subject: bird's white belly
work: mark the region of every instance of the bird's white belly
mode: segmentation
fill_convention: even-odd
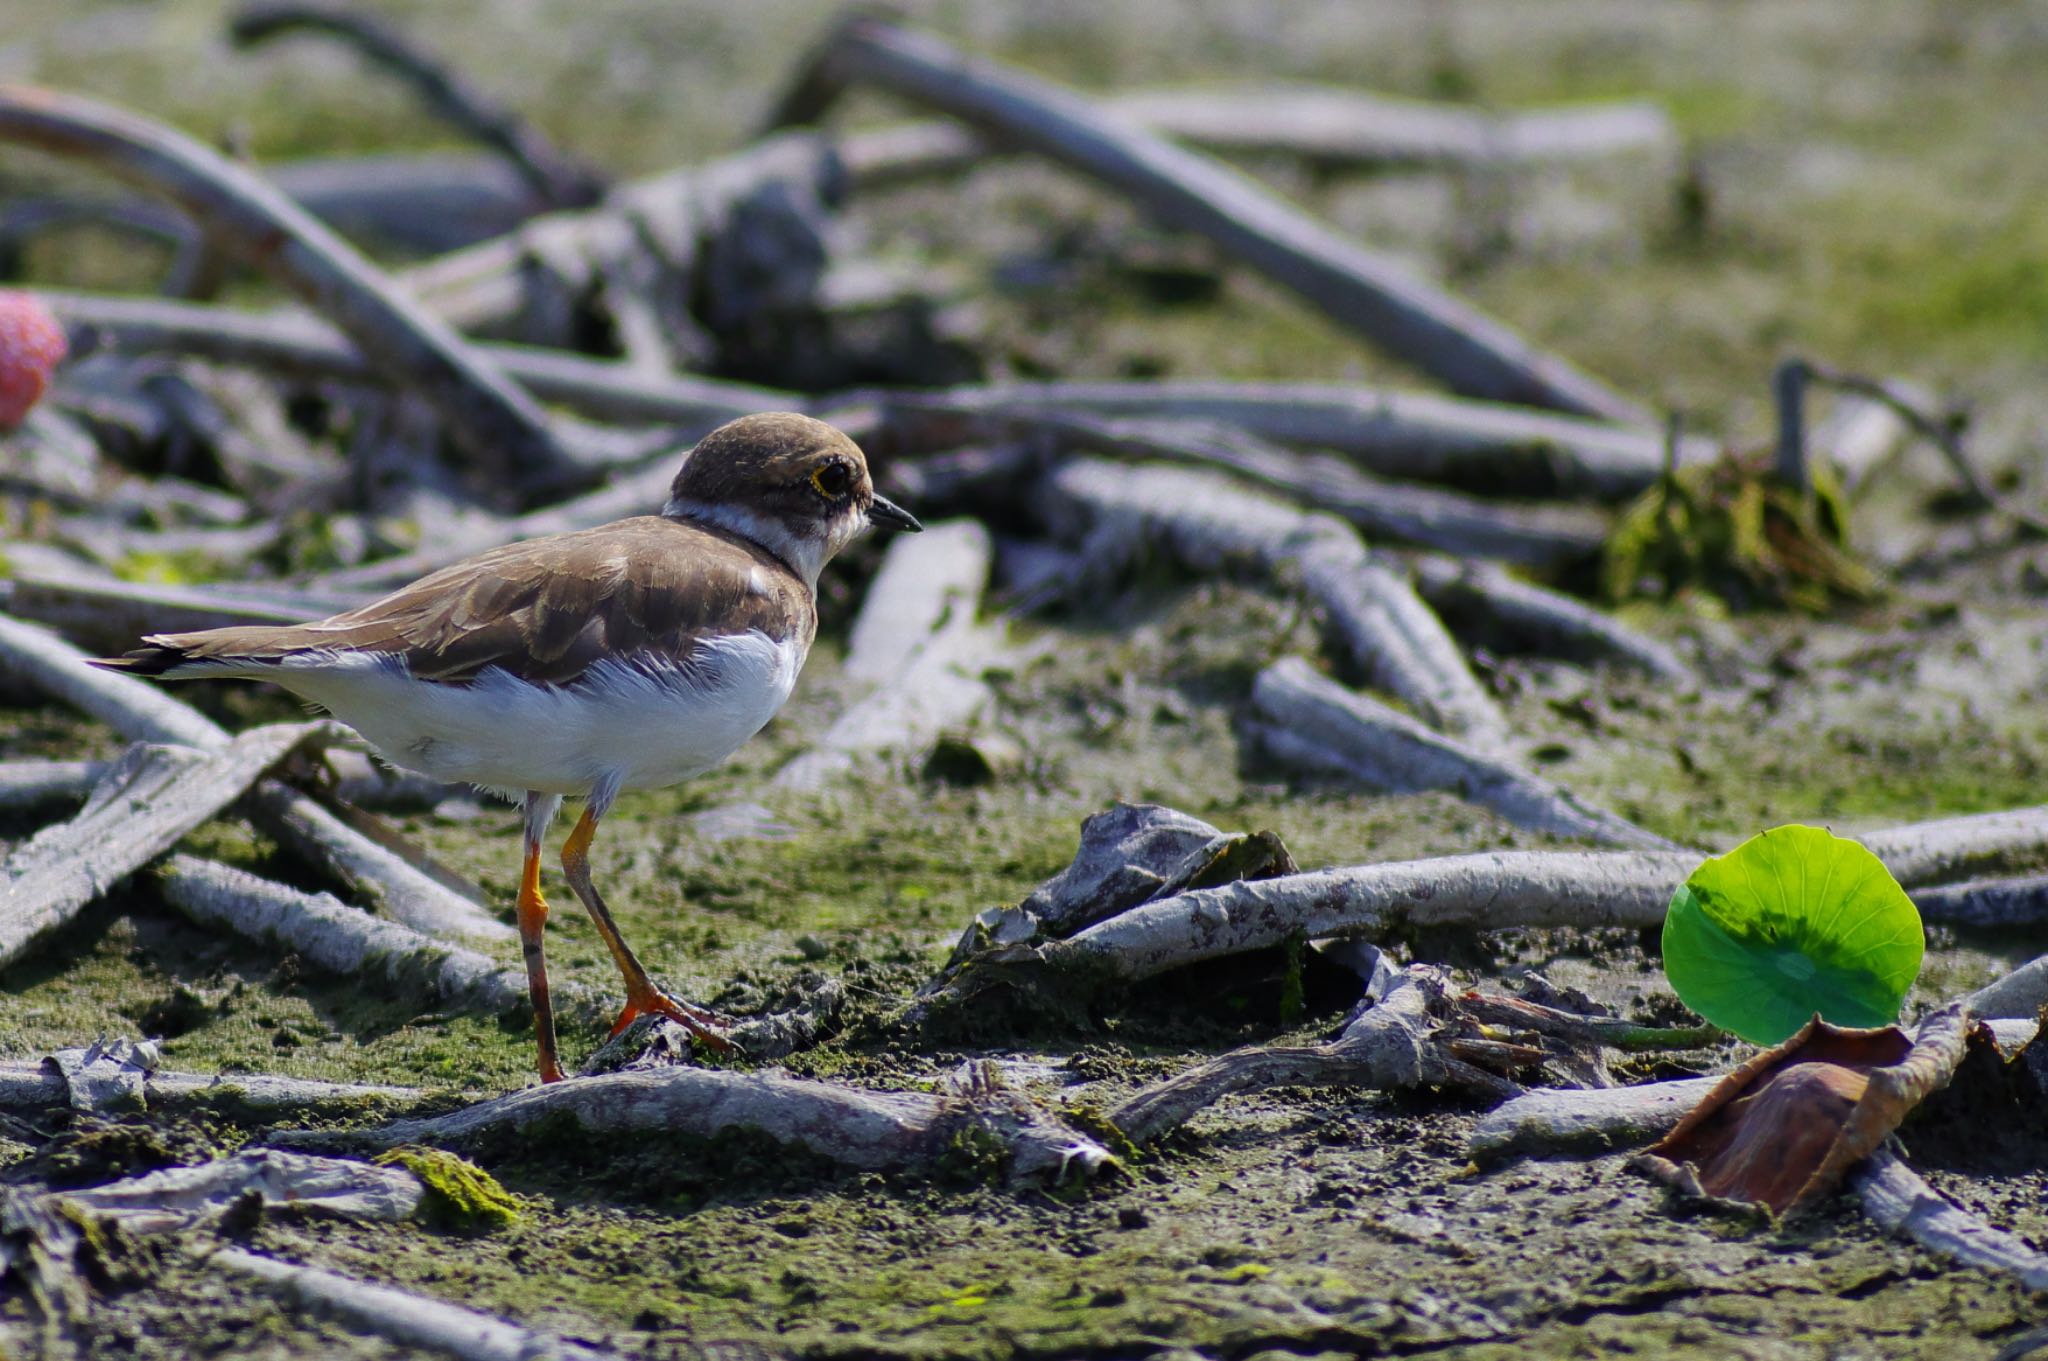
[[[601,661],[569,686],[534,685],[493,667],[466,686],[419,681],[393,660],[360,654],[314,654],[286,660],[274,678],[355,729],[390,763],[439,779],[470,783],[507,793],[583,794],[602,784],[613,789],[663,787],[702,772],[722,761],[763,727],[789,697],[805,656],[802,647],[755,632],[702,642],[685,664]]]

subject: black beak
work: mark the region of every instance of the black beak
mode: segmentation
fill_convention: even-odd
[[[879,494],[875,494],[868,510],[868,519],[877,526],[915,533],[922,531],[923,526],[913,515]]]

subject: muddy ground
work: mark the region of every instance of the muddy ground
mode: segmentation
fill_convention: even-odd
[[[495,1149],[488,1166],[524,1203],[520,1225],[483,1235],[313,1222],[264,1224],[254,1246],[483,1308],[629,1353],[659,1356],[1253,1356],[1441,1351],[1476,1356],[1989,1357],[2048,1313],[2026,1292],[1885,1238],[1846,1204],[1783,1229],[1684,1212],[1615,1161],[1532,1163],[1472,1175],[1461,1151],[1475,1111],[1441,1099],[1284,1091],[1223,1102],[1116,1181],[1060,1194],[1002,1189],[971,1164],[934,1183],[839,1175],[767,1149],[641,1143]],[[1677,165],[1636,159],[1541,176],[1311,176],[1285,163],[1253,167],[1362,237],[1399,251],[1591,370],[1738,443],[1768,437],[1767,371],[1788,350],[1959,390],[1976,402],[1978,456],[2039,488],[2039,367],[2048,349],[2048,167],[2035,152],[2048,21],[2025,4],[1289,5],[1163,4],[909,6],[910,13],[973,46],[1089,87],[1279,75],[1513,104],[1621,93],[1663,98],[1689,141]],[[857,999],[848,1033],[790,1066],[878,1087],[931,1086],[979,1056],[1059,1107],[1090,1107],[1234,1044],[1324,1033],[1349,1003],[1334,984],[1295,1027],[1280,1024],[1271,969],[1159,984],[1082,1023],[935,1047],[888,1024],[976,910],[1018,898],[1072,854],[1080,818],[1117,798],[1163,801],[1223,826],[1277,830],[1304,867],[1552,843],[1445,795],[1393,798],[1301,781],[1246,759],[1234,724],[1259,665],[1317,647],[1317,623],[1299,604],[1241,583],[1147,580],[1083,610],[1017,621],[985,726],[1020,742],[1023,770],[968,789],[894,770],[818,796],[772,792],[764,777],[829,723],[850,588],[826,600],[825,636],[790,710],[725,769],[682,789],[623,798],[593,857],[625,931],[657,974],[696,999],[744,1012],[815,972],[844,978]],[[1484,650],[1478,661],[1549,776],[1663,834],[1715,846],[1789,819],[1857,829],[2038,802],[2048,747],[2038,551],[1947,507],[1938,463],[1910,455],[1858,503],[1856,540],[1896,576],[1889,599],[1825,619],[1637,604],[1630,617],[1704,663],[1703,694]],[[1254,282],[1161,289],[1207,257],[1053,171],[1008,163],[953,186],[860,203],[851,230],[867,251],[968,277],[956,334],[998,373],[1396,379],[1402,371]],[[416,1011],[188,926],[136,883],[0,979],[0,1057],[31,1057],[103,1035],[161,1035],[168,1065],[496,1092],[532,1081],[531,1037],[517,1027]],[[623,174],[687,162],[741,142],[830,10],[803,3],[525,3],[388,7],[574,146]],[[444,144],[401,95],[324,45],[231,54],[215,4],[7,6],[0,71],[119,98],[207,134],[237,127],[259,157]],[[132,1250],[93,1318],[103,1354],[283,1357],[394,1352],[198,1271],[176,1253]],[[1627,932],[1409,941],[1481,981],[1532,965],[1644,1017],[1677,1015],[1649,942]],[[2038,1141],[1929,1130],[1916,1161],[1959,1201],[2048,1246]],[[55,1154],[0,1140],[18,1182],[101,1177],[234,1146],[247,1130],[192,1122],[66,1135]],[[518,863],[514,812],[462,801],[404,819],[405,829],[509,905]],[[1914,1006],[1975,986],[2039,944],[1936,931]],[[0,755],[108,754],[111,735],[52,709],[0,709]],[[550,922],[550,962],[558,975],[610,990],[617,981],[588,922],[567,910]],[[31,261],[47,281],[139,285],[147,265],[105,245]],[[230,822],[196,837],[207,852],[315,886],[255,834]],[[235,725],[291,712],[274,695],[185,692]],[[783,832],[721,840],[705,810],[764,802]],[[1727,1061],[1706,1052],[1635,1070],[1662,1075]],[[601,1037],[570,1031],[572,1064]]]

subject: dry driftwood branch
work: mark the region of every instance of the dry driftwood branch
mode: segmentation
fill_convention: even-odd
[[[2038,867],[2048,856],[2048,804],[2023,808],[1945,818],[1874,831],[1858,837],[1908,889],[1946,883],[2014,867]]]
[[[327,1158],[272,1149],[246,1149],[231,1156],[195,1166],[174,1167],[90,1188],[48,1193],[67,1207],[143,1235],[183,1230],[217,1219],[252,1196],[260,1208],[287,1206],[296,1213],[311,1212],[369,1221],[404,1221],[417,1212],[425,1194],[420,1179],[403,1167]]]
[[[1418,964],[1407,969],[1385,997],[1361,1013],[1335,1040],[1312,1046],[1253,1046],[1228,1053],[1140,1091],[1109,1113],[1110,1122],[1134,1143],[1150,1142],[1182,1126],[1188,1119],[1227,1095],[1282,1086],[1345,1086],[1385,1090],[1418,1087],[1457,1087],[1497,1101],[1519,1093],[1517,1084],[1458,1055],[1458,1041],[1479,1038],[1479,1027],[1460,1018],[1443,972]]]
[[[859,1170],[926,1170],[943,1161],[963,1136],[1001,1142],[1013,1180],[1062,1180],[1070,1170],[1085,1176],[1115,1161],[1096,1141],[1070,1130],[978,1069],[970,1075],[966,1090],[942,1095],[861,1090],[773,1073],[668,1067],[630,1070],[530,1088],[437,1117],[397,1121],[368,1130],[284,1132],[271,1142],[300,1148],[391,1147],[409,1143],[462,1143],[494,1135],[515,1136],[541,1121],[574,1120],[588,1136],[631,1136],[643,1141],[668,1135],[700,1140],[731,1132],[757,1134]]]
[[[476,140],[497,150],[549,205],[578,208],[596,202],[606,190],[605,180],[596,170],[552,144],[523,117],[483,93],[451,67],[431,56],[399,29],[357,9],[305,0],[259,0],[245,6],[231,21],[230,34],[239,46],[252,46],[291,32],[320,32],[342,40],[407,83],[438,116]]]
[[[1664,432],[1650,425],[1620,425],[1515,406],[1404,390],[1315,383],[1243,383],[1215,380],[1171,380],[1158,382],[1001,383],[910,393],[883,391],[869,396],[900,424],[931,426],[951,417],[987,414],[1078,413],[1213,421],[1274,442],[1336,450],[1379,476],[1447,484],[1488,493],[1626,500],[1656,482],[1667,459]],[[1719,450],[1708,440],[1688,439],[1681,443],[1682,462],[1709,461]]]
[[[251,813],[266,830],[299,855],[343,871],[355,888],[374,895],[380,906],[399,919],[426,931],[505,938],[511,929],[478,909],[474,904],[346,824],[314,800],[276,781],[263,781],[252,796]],[[159,742],[215,750],[230,741],[229,735],[204,716],[148,682],[88,666],[84,653],[43,629],[0,615],[0,673],[11,675],[111,726],[131,741]]]
[[[1289,939],[1373,938],[1415,927],[1645,927],[1660,924],[1672,893],[1699,864],[1703,852],[1682,851],[1498,852],[1324,870],[1187,891],[1144,903],[1062,940],[992,952],[984,967],[1018,966],[1102,980],[1137,981],[1205,959],[1282,945]],[[2048,847],[2048,810],[2032,809],[1936,821],[1877,831],[1860,838],[1908,889],[1943,880],[1992,855],[2038,859]],[[2029,1000],[2048,997],[2048,956],[1964,1001],[1988,1016],[2032,1015]]]
[[[1150,544],[1156,544],[1191,571],[1210,571],[1242,563],[1298,582],[1325,612],[1335,634],[1370,679],[1482,751],[1505,748],[1508,728],[1500,709],[1473,676],[1441,622],[1399,574],[1373,560],[1351,527],[1326,515],[1305,512],[1245,489],[1216,474],[1162,465],[1125,466],[1093,460],[1074,460],[1052,471],[1039,485],[1038,506],[1064,539],[1080,544],[1102,572],[1117,570]]]
[[[366,357],[403,389],[421,394],[469,452],[487,466],[539,480],[568,481],[583,475],[576,456],[550,431],[545,414],[532,399],[477,356],[453,329],[424,310],[350,246],[261,178],[181,133],[122,110],[79,97],[20,87],[0,87],[0,137],[87,162],[171,199],[246,262],[276,277],[347,333]]]
[[[2004,1018],[2028,1019],[2036,1017],[2044,1006],[2048,1006],[2048,955],[2042,955],[2018,967],[1963,999],[1964,1005],[1979,1016],[1989,1019]]]
[[[355,383],[380,379],[380,374],[341,333],[305,313],[252,312],[207,305],[53,290],[37,290],[68,329],[88,328],[113,350],[137,354],[169,352],[259,367],[305,379]],[[806,400],[797,394],[689,375],[648,376],[620,363],[516,345],[477,344],[473,349],[542,400],[566,405],[591,418],[622,423],[678,425],[706,431],[727,420],[753,412],[803,409]]]
[[[1066,89],[961,52],[934,37],[856,15],[833,32],[782,102],[773,119],[777,125],[815,122],[849,84],[870,84],[959,118],[993,137],[1048,156],[1129,195],[1168,223],[1198,232],[1337,320],[1466,394],[1642,423],[1647,413],[1562,359],[1539,351],[1503,324],[1420,280],[1393,262],[1346,239],[1218,161],[1179,147],[1101,110]]]
[[[1252,699],[1256,740],[1272,755],[1292,765],[1338,774],[1399,793],[1442,788],[1491,809],[1520,827],[1621,848],[1675,849],[1675,844],[1509,762],[1502,754],[1476,751],[1367,696],[1361,695],[1316,672],[1306,660],[1292,656],[1265,668],[1254,683]]]
[[[261,1282],[296,1307],[338,1320],[402,1347],[419,1348],[469,1361],[621,1361],[621,1354],[556,1337],[453,1304],[359,1280],[324,1269],[294,1264],[231,1246],[212,1252],[206,1259],[210,1266]]]
[[[1981,879],[1921,888],[1911,895],[1924,920],[1954,926],[1996,930],[2034,927],[2048,921],[2048,874],[2036,874],[2017,877]]]
[[[0,813],[14,814],[60,804],[82,802],[107,769],[107,762],[27,759],[0,762]]]
[[[1145,904],[1034,952],[1041,965],[1102,971],[1119,980],[1136,981],[1195,962],[1283,944],[1290,938],[1378,937],[1417,927],[1461,926],[1481,931],[1524,926],[1648,926],[1660,922],[1672,891],[1699,862],[1696,852],[1496,852],[1303,873],[1280,878],[1193,890]]]
[[[211,751],[147,743],[135,744],[113,763],[93,789],[83,810],[74,819],[47,827],[0,862],[0,967],[20,959],[36,941],[62,926],[132,872],[161,855],[186,834],[216,815],[295,749],[326,729],[322,724],[286,724],[254,729]]]
[[[443,1006],[490,1015],[514,1015],[529,1004],[525,973],[504,967],[477,952],[430,937],[397,922],[377,918],[325,894],[306,893],[233,868],[187,855],[172,855],[156,874],[164,898],[198,925],[224,930],[297,956],[323,971],[380,987],[396,996],[426,999]],[[554,991],[558,1013],[566,1016],[586,1011],[597,1020],[601,1004],[587,990],[558,982]]]
[[[402,1087],[325,1082],[261,1074],[205,1075],[174,1072],[158,1069],[153,1045],[132,1045],[120,1041],[56,1053],[41,1061],[0,1061],[0,1110],[24,1115],[63,1110],[104,1114],[208,1104],[228,1105],[269,1118],[284,1119],[359,1114],[366,1109],[417,1108],[428,1096],[423,1090]]]
[[[1887,1148],[1882,1148],[1864,1161],[1848,1177],[1868,1215],[1892,1233],[1909,1238],[1935,1254],[1967,1266],[1980,1267],[2012,1274],[2033,1291],[2048,1291],[2048,1256],[2034,1250],[2017,1236],[1999,1229],[1958,1207],[1937,1192]]]
[[[1120,418],[1056,412],[1009,417],[1013,434],[1035,429],[1069,447],[1141,460],[1165,460],[1221,468],[1301,503],[1344,518],[1370,538],[1385,537],[1465,555],[1500,559],[1530,565],[1553,565],[1595,556],[1608,535],[1607,517],[1592,508],[1549,505],[1520,505],[1378,479],[1336,456],[1294,452],[1222,423],[1167,417]]]
[[[1462,612],[1480,617],[1518,643],[1552,653],[1607,660],[1634,668],[1665,682],[1685,685],[1698,679],[1670,647],[1620,623],[1614,617],[1571,596],[1518,579],[1500,567],[1486,563],[1458,561],[1435,555],[1420,555],[1412,560],[1417,587],[1424,600],[1441,613]]]
[[[818,787],[851,768],[862,754],[918,751],[946,730],[969,722],[986,704],[991,693],[980,675],[1002,650],[1002,630],[977,621],[993,553],[990,537],[979,521],[958,520],[928,526],[926,533],[892,542],[853,627],[843,675],[866,690],[811,748],[790,761],[774,778],[778,786],[803,789]]]
[[[1523,1156],[1592,1155],[1638,1147],[1665,1134],[1720,1082],[1719,1077],[1702,1077],[1607,1088],[1530,1091],[1481,1116],[1470,1137],[1466,1150],[1473,1162],[1486,1165]]]

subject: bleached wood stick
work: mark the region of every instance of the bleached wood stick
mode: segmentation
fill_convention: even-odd
[[[1500,322],[1410,274],[1405,268],[1342,237],[1224,164],[1166,141],[1056,85],[968,55],[929,35],[858,14],[840,25],[782,101],[773,121],[779,125],[815,122],[851,83],[870,84],[961,119],[1000,140],[1046,155],[1130,197],[1170,224],[1196,231],[1337,321],[1466,394],[1647,424],[1646,412],[1559,357],[1540,351]]]
[[[1598,1089],[1539,1090],[1525,1093],[1481,1116],[1468,1141],[1467,1155],[1482,1166],[1522,1156],[1591,1155],[1642,1146],[1667,1132],[1720,1082],[1718,1075]]]
[[[363,354],[404,390],[420,393],[469,452],[487,467],[559,483],[582,475],[575,452],[552,433],[545,413],[532,399],[473,353],[452,328],[426,311],[354,249],[261,177],[180,132],[132,113],[75,95],[16,86],[0,88],[0,137],[85,162],[171,200],[202,226],[210,238],[297,293],[351,336]]]
[[[258,784],[251,812],[266,830],[309,860],[338,867],[397,918],[428,930],[446,930],[452,934],[508,938],[512,929],[347,825],[309,797],[273,780]],[[213,750],[228,743],[229,735],[209,719],[152,684],[130,676],[90,667],[83,652],[43,629],[0,614],[0,673],[9,674],[105,723],[130,740],[160,742]]]
[[[89,795],[93,786],[106,771],[108,763],[101,761],[71,761],[28,759],[0,762],[0,812],[15,814],[57,804],[81,802]]]
[[[378,380],[379,373],[342,333],[311,316],[294,312],[258,312],[169,300],[38,289],[38,293],[68,328],[89,327],[110,349],[133,354],[170,352],[254,366],[305,379],[362,382]],[[737,416],[763,411],[803,409],[806,400],[798,394],[690,375],[653,377],[621,363],[527,346],[477,343],[475,349],[542,400],[567,405],[592,418],[623,423],[675,424],[698,434]]]
[[[2048,875],[2039,873],[2019,877],[1978,879],[1961,883],[1930,886],[1915,891],[1911,896],[1924,921],[1982,929],[2012,929],[2038,926],[2048,921]]]
[[[1071,413],[1045,412],[1008,418],[1023,427],[1044,432],[1068,446],[1140,460],[1163,460],[1220,468],[1302,504],[1342,517],[1370,538],[1385,537],[1455,553],[1535,565],[1552,565],[1593,556],[1608,536],[1607,516],[1590,507],[1511,503],[1377,478],[1334,456],[1296,452],[1222,423],[1171,417],[1105,417]]]
[[[991,695],[980,674],[1001,650],[1001,630],[976,621],[993,554],[991,539],[979,521],[959,520],[929,526],[926,533],[892,543],[854,626],[843,674],[868,691],[849,706],[812,748],[792,759],[774,778],[779,787],[814,789],[852,768],[862,754],[918,751],[948,729],[969,722]]]
[[[1375,936],[1397,928],[1450,925],[1486,930],[1515,926],[1652,926],[1660,924],[1672,893],[1701,862],[1702,851],[1629,851],[1621,852],[1498,852],[1326,870],[1186,892],[1145,904],[1031,953],[1038,964],[1103,971],[1133,981],[1205,959],[1280,945],[1293,935],[1314,939]],[[1941,820],[1872,832],[1859,838],[1908,890],[1944,880],[1992,858],[2037,859],[2048,851],[2048,811],[2038,808]],[[2025,1003],[2048,985],[2047,956],[1964,1001],[1986,1016],[2032,1015]]]
[[[308,1119],[328,1115],[360,1114],[366,1107],[385,1109],[415,1106],[429,1094],[420,1089],[377,1085],[335,1083],[261,1074],[208,1075],[152,1070],[140,1079],[143,1102],[149,1110],[160,1110],[210,1104],[276,1119]],[[57,1069],[48,1063],[0,1060],[0,1111],[29,1114],[74,1108],[73,1090]]]
[[[1432,554],[1412,559],[1417,588],[1424,599],[1441,613],[1462,610],[1477,614],[1518,640],[1550,652],[1610,660],[1676,685],[1696,681],[1691,670],[1670,647],[1622,624],[1612,616],[1566,594],[1520,580],[1494,564],[1453,560]]]
[[[563,1361],[622,1361],[621,1354],[543,1333],[470,1309],[389,1287],[376,1285],[320,1268],[296,1265],[239,1248],[223,1247],[205,1256],[208,1265],[261,1282],[298,1308],[333,1318],[404,1347],[422,1348],[466,1361],[539,1361],[543,1358],[559,1358]]]
[[[2048,1002],[2048,955],[2042,955],[2022,965],[1967,996],[1963,1004],[1978,1015],[1987,1018],[2034,1018]]]
[[[1661,475],[1665,460],[1665,433],[1646,424],[1620,425],[1503,404],[1406,390],[1321,383],[1250,383],[1199,379],[1146,382],[996,383],[909,393],[886,390],[868,395],[891,413],[928,413],[935,416],[1066,411],[1213,421],[1274,442],[1337,450],[1379,476],[1447,484],[1487,493],[1624,500],[1640,493]],[[1687,438],[1680,445],[1681,463],[1711,460],[1720,451],[1709,439]]]
[[[1071,1171],[1084,1176],[1114,1160],[1103,1146],[1055,1121],[1029,1102],[981,1080],[966,1094],[871,1091],[765,1072],[674,1067],[623,1071],[529,1088],[439,1117],[397,1121],[367,1130],[280,1132],[271,1142],[301,1148],[391,1147],[409,1143],[457,1143],[489,1133],[515,1133],[541,1122],[575,1121],[589,1137],[702,1139],[743,1132],[800,1147],[847,1167],[864,1170],[926,1170],[944,1158],[964,1132],[1002,1142],[1013,1178],[1060,1180]]]
[[[1444,626],[1399,575],[1372,559],[1351,527],[1329,516],[1303,512],[1208,472],[1161,465],[1128,466],[1080,458],[1053,470],[1040,484],[1039,507],[1063,538],[1104,555],[1103,567],[1119,566],[1148,545],[1158,545],[1191,571],[1213,571],[1241,564],[1297,581],[1326,613],[1333,631],[1373,682],[1417,708],[1438,726],[1461,735],[1480,751],[1504,749],[1508,737],[1505,716],[1472,674]]]
[[[503,967],[477,952],[433,938],[400,923],[377,918],[325,894],[309,894],[233,868],[180,853],[169,858],[155,876],[165,899],[200,926],[225,930],[301,958],[326,973],[374,984],[399,996],[424,997],[446,1007],[492,1015],[513,1015],[529,1004],[524,972]],[[581,1008],[597,1017],[596,999],[580,988],[558,982],[553,996],[564,1015]]]
[[[1957,816],[1873,831],[1858,837],[1907,888],[1949,882],[2019,864],[2037,866],[2048,859],[2048,804],[2023,808]]]
[[[2036,1251],[2023,1240],[1968,1213],[1939,1194],[1887,1148],[1881,1148],[1849,1173],[1849,1184],[1858,1192],[1864,1211],[1888,1231],[1910,1239],[1936,1254],[1966,1266],[1979,1267],[2015,1275],[2032,1291],[2048,1291],[2048,1256]]]
[[[1387,1090],[1418,1087],[1456,1087],[1498,1100],[1521,1090],[1513,1082],[1462,1060],[1449,1047],[1459,1028],[1445,1010],[1446,977],[1430,966],[1412,966],[1379,1002],[1363,1011],[1336,1040],[1313,1046],[1250,1046],[1226,1054],[1141,1090],[1110,1112],[1111,1123],[1129,1139],[1142,1145],[1180,1127],[1192,1116],[1230,1094],[1289,1086],[1340,1086]]]
[[[320,724],[285,724],[254,729],[211,751],[146,743],[130,747],[100,778],[82,811],[69,821],[47,827],[0,862],[0,967],[22,958],[36,941],[65,924],[128,875],[154,859],[248,790],[264,773],[322,729]]]
[[[1315,671],[1303,658],[1289,657],[1264,669],[1253,684],[1252,705],[1259,718],[1254,733],[1266,750],[1290,764],[1344,775],[1398,793],[1441,788],[1488,808],[1521,827],[1609,846],[1675,850],[1675,844],[1505,760],[1501,755],[1478,752],[1377,701],[1346,688]]]
[[[1660,922],[1672,891],[1700,862],[1694,852],[1525,852],[1515,850],[1326,870],[1197,890],[1150,902],[1037,950],[1046,964],[1097,969],[1124,980],[1140,980],[1187,964],[1281,944],[1290,938],[1374,937],[1416,927],[1457,926],[1481,931],[1524,926],[1649,926]]]

